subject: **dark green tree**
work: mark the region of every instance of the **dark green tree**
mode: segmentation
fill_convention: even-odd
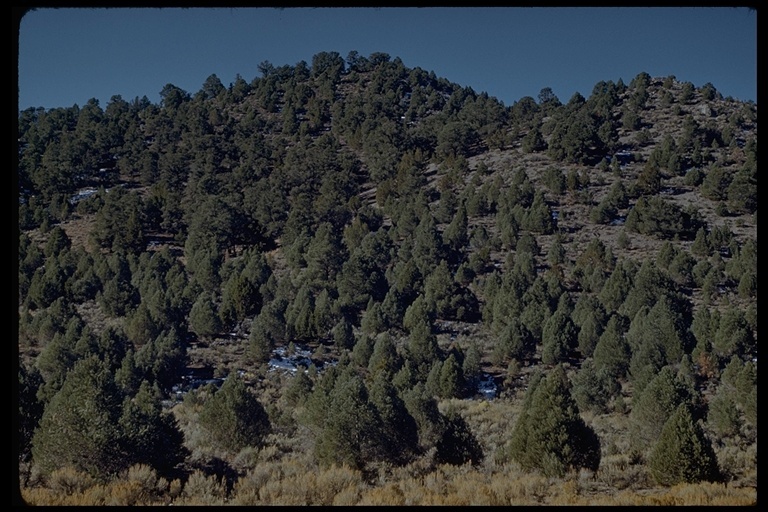
[[[382,371],[391,376],[395,374],[399,370],[402,365],[402,358],[398,352],[394,341],[392,337],[389,333],[384,332],[376,336],[372,352],[368,361],[367,369],[374,378]]]
[[[441,364],[438,379],[438,395],[442,398],[460,398],[465,394],[466,384],[461,366],[452,352]]]
[[[545,364],[555,364],[566,360],[577,347],[578,335],[578,331],[568,312],[558,308],[544,323],[542,330],[542,362]]]
[[[437,463],[442,464],[463,465],[469,463],[476,466],[483,460],[484,456],[481,444],[462,415],[454,409],[450,408],[443,416],[444,428],[441,439],[437,442],[435,459]]]
[[[374,374],[373,381],[370,386],[369,398],[381,419],[382,443],[387,450],[386,459],[397,464],[407,463],[418,452],[418,427],[415,420],[408,411],[403,400],[398,393],[392,382],[392,373],[383,368]],[[372,356],[371,361],[375,361]]]
[[[679,313],[671,302],[662,297],[651,309],[644,305],[632,321],[626,335],[626,339],[632,351],[629,372],[636,392],[640,392],[645,386],[664,366],[679,363],[684,353],[689,353],[692,349],[691,340],[688,329],[689,324],[680,320]]]
[[[496,340],[491,356],[494,363],[502,365],[512,359],[521,360],[531,355],[535,349],[535,340],[517,317],[511,317],[506,325],[501,330]]]
[[[716,456],[711,444],[689,410],[687,405],[680,404],[665,423],[660,435],[649,456],[648,465],[652,476],[659,485],[672,486],[681,483],[694,483],[704,481],[714,482],[722,480]]]
[[[582,364],[580,369],[574,376],[572,394],[580,410],[585,411],[591,411],[599,414],[608,412],[613,399],[619,396],[621,389],[621,383],[605,368],[597,368],[593,359],[587,358]]]
[[[644,450],[658,439],[666,421],[681,404],[693,405],[693,398],[690,394],[690,390],[679,380],[672,366],[668,365],[659,369],[655,376],[644,389],[636,394],[630,415],[630,430],[633,447]]]
[[[303,405],[311,393],[313,388],[313,384],[312,380],[305,371],[297,371],[290,383],[285,391],[284,396],[288,404],[293,407],[300,405]]]
[[[125,448],[130,464],[147,464],[153,467],[162,475],[171,475],[173,470],[189,456],[190,452],[184,445],[184,436],[171,412],[162,411],[160,388],[151,386],[147,381],[143,381],[136,395],[125,399],[120,423],[124,438]]]
[[[383,443],[385,438],[382,433],[381,419],[375,406],[369,399],[368,389],[360,378],[351,373],[341,374],[328,396],[328,403],[322,421],[322,428],[317,437],[315,447],[315,453],[321,464],[334,465],[346,464],[353,468],[360,469],[364,468],[368,462],[382,460],[387,452],[387,448]]]
[[[222,325],[217,310],[210,293],[203,292],[194,303],[190,311],[189,318],[190,329],[202,338],[209,338],[220,332]]]
[[[35,464],[46,474],[60,468],[69,466],[100,479],[106,479],[127,468],[128,458],[121,448],[124,443],[119,421],[122,411],[122,397],[107,366],[96,357],[92,356],[77,362],[66,378],[63,385],[47,406],[32,440],[32,453]]]
[[[204,402],[199,418],[200,424],[209,434],[209,438],[214,446],[235,453],[248,446],[259,447],[271,429],[270,420],[263,406],[252,392],[247,387],[242,378],[235,373],[231,373],[226,379],[220,388]]]
[[[366,306],[370,298],[380,302],[387,293],[387,283],[385,273],[385,267],[389,263],[391,242],[384,229],[366,234],[358,246],[350,250],[350,257],[343,263],[341,272],[337,276],[337,285],[340,307],[358,310]]]
[[[604,371],[613,379],[617,380],[626,378],[627,372],[629,368],[629,362],[631,355],[631,349],[625,338],[625,334],[628,328],[628,323],[625,318],[617,314],[613,314],[609,318],[606,324],[605,329],[600,336],[593,353],[593,358],[597,371]]]
[[[34,432],[39,423],[44,411],[44,403],[38,399],[37,393],[43,382],[41,374],[36,367],[27,365],[19,361],[18,382],[18,414],[17,418],[18,426],[18,453],[19,461],[28,461],[31,456],[31,445]]]
[[[252,323],[247,351],[249,359],[257,364],[260,364],[268,362],[276,345],[275,340],[270,330],[266,324],[265,317],[261,317],[263,313],[257,316]]]
[[[728,358],[734,354],[741,355],[752,354],[757,348],[753,332],[747,321],[743,310],[731,304],[722,314],[712,340],[713,349],[718,356],[724,358]]]
[[[594,430],[585,423],[571,394],[571,387],[562,365],[558,365],[538,380],[530,383],[521,414],[514,427],[509,442],[510,456],[526,470],[539,470],[548,476],[561,477],[571,470],[582,468],[596,471],[600,463],[600,441]]]
[[[709,401],[707,411],[707,424],[719,437],[726,438],[734,436],[739,432],[741,425],[741,413],[737,404],[734,391],[729,385],[721,383]]]
[[[637,265],[633,260],[622,258],[618,262],[608,278],[603,285],[598,294],[599,298],[607,312],[618,311],[626,299],[632,287],[635,273],[637,272]]]

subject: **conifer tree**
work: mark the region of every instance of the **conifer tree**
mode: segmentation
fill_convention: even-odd
[[[125,399],[120,424],[123,433],[126,452],[131,465],[136,464],[149,464],[161,474],[169,475],[176,466],[184,461],[190,452],[184,445],[184,436],[177,423],[176,419],[171,413],[162,411],[160,399],[161,395],[158,385],[152,386],[147,381],[143,381],[136,395]]]
[[[650,454],[648,464],[651,473],[655,481],[660,485],[671,486],[681,483],[694,483],[702,481],[716,482],[721,479],[720,471],[715,453],[710,442],[706,437],[701,427],[694,419],[686,404],[680,404],[665,423],[659,437]]]
[[[286,400],[289,405],[293,407],[304,403],[312,391],[313,385],[312,381],[305,371],[301,371],[301,369],[295,373],[295,374],[284,394]]]
[[[517,317],[513,317],[509,320],[509,324],[504,327],[498,336],[491,355],[494,364],[501,364],[511,359],[523,359],[535,350],[535,341],[533,338]]]
[[[189,319],[190,329],[199,336],[205,338],[210,337],[220,332],[222,326],[214,304],[212,295],[207,292],[203,292],[198,298],[193,305],[189,315]]]
[[[127,456],[122,450],[123,442],[119,421],[122,410],[122,396],[105,364],[94,355],[77,362],[68,374],[61,388],[53,397],[47,406],[32,440],[32,453],[35,464],[46,474],[68,465],[99,479],[107,478],[126,468]]]
[[[270,313],[270,309],[266,309],[257,315],[252,323],[247,350],[248,356],[252,361],[258,364],[268,362],[276,345],[276,341],[269,326],[269,321],[267,317]]]
[[[396,463],[404,463],[411,459],[418,451],[418,427],[415,420],[408,411],[403,400],[392,383],[392,374],[385,368],[376,373],[370,388],[370,402],[374,405],[381,420],[381,428],[383,437],[382,442],[386,450],[386,459]]]
[[[450,354],[441,365],[439,376],[439,395],[443,398],[454,398],[461,397],[464,393],[466,384],[464,378],[461,367],[458,362],[454,354]]]
[[[394,375],[399,370],[402,365],[402,359],[398,353],[391,335],[385,332],[376,336],[372,352],[367,365],[368,370],[374,378],[381,372],[385,372],[390,375]]]
[[[253,393],[247,388],[244,381],[236,373],[232,373],[226,379],[220,388],[204,402],[200,415],[200,424],[209,434],[211,442],[217,447],[233,452],[237,452],[247,446],[259,446],[271,429],[270,420],[264,408]]]
[[[444,415],[442,436],[436,444],[436,463],[459,465],[470,463],[476,465],[480,463],[484,457],[482,447],[464,418],[455,410],[451,408]]]
[[[599,413],[604,413],[608,411],[611,400],[619,395],[621,388],[620,382],[613,377],[605,368],[597,369],[593,359],[587,358],[582,364],[580,369],[573,378],[573,396],[580,410],[585,411],[593,411]]]
[[[693,401],[688,389],[682,383],[678,381],[675,372],[670,364],[660,369],[656,375],[641,392],[636,394],[630,415],[630,424],[631,438],[634,446],[643,449],[659,437],[665,423],[679,405],[684,404],[691,406]]]
[[[19,460],[28,460],[31,455],[30,449],[33,435],[44,412],[44,406],[37,396],[38,390],[43,383],[42,377],[36,367],[24,365],[20,360],[18,375],[18,452]]]
[[[578,336],[578,331],[570,316],[562,308],[558,308],[544,323],[542,330],[542,362],[545,364],[555,364],[563,361],[569,357],[572,351],[576,348]]]
[[[580,416],[579,409],[571,395],[571,387],[562,365],[557,365],[551,371],[530,383],[521,414],[513,430],[509,441],[510,455],[526,470],[540,470],[547,476],[562,477],[568,470],[584,468],[594,471],[600,466],[600,440],[592,428],[588,426]]]
[[[387,449],[383,444],[384,437],[381,431],[381,419],[374,405],[370,402],[368,391],[362,380],[351,372],[343,372],[336,381],[328,397],[328,405],[322,421],[322,428],[316,440],[315,453],[320,463],[328,465],[341,465],[346,464],[353,468],[362,469],[368,462],[382,459]]]

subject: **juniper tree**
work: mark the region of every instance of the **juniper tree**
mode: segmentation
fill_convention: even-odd
[[[665,423],[655,444],[648,458],[648,467],[655,481],[660,485],[671,486],[681,483],[694,483],[702,481],[715,482],[721,480],[720,471],[715,453],[710,442],[706,437],[701,427],[694,419],[686,404],[680,404]]]
[[[226,379],[220,388],[204,402],[199,418],[200,424],[209,434],[209,438],[214,446],[235,453],[248,446],[259,446],[271,429],[270,420],[263,406],[256,397],[247,387],[242,378],[235,373],[231,373]]]
[[[20,359],[18,374],[18,413],[17,417],[18,427],[18,453],[19,461],[28,460],[31,456],[31,444],[33,435],[44,412],[44,403],[38,399],[37,394],[43,383],[42,377],[37,367],[25,365]]]
[[[418,451],[418,425],[407,409],[405,403],[392,383],[392,374],[387,369],[382,369],[376,373],[370,386],[369,398],[376,410],[381,421],[381,433],[383,437],[382,442],[386,450],[385,456],[387,460],[398,464],[408,462]]]
[[[101,480],[112,476],[127,468],[127,458],[122,448],[124,446],[119,421],[122,411],[122,396],[107,366],[94,355],[77,362],[67,375],[60,390],[55,394],[45,409],[38,428],[32,439],[32,454],[34,462],[46,475],[67,465]]]
[[[621,389],[621,383],[605,368],[597,368],[593,359],[587,358],[582,364],[580,369],[574,376],[572,394],[580,410],[604,413],[609,411],[609,405],[612,399],[619,396]]]
[[[369,462],[382,459],[387,450],[382,433],[381,419],[374,405],[370,402],[368,390],[362,380],[351,372],[343,372],[335,381],[327,397],[327,407],[322,418],[315,445],[315,454],[319,462],[326,465],[346,465],[360,470]]]
[[[632,442],[635,448],[643,449],[659,437],[665,423],[679,405],[684,404],[690,407],[693,405],[693,397],[689,389],[679,381],[671,365],[666,365],[659,369],[657,373],[644,388],[635,395],[630,416],[630,429]]]
[[[632,260],[626,259],[620,259],[598,293],[598,297],[608,313],[619,310],[632,288],[634,277],[637,271],[636,265]]]
[[[190,453],[184,445],[184,435],[179,428],[176,420],[172,413],[162,410],[160,388],[156,385],[152,386],[144,380],[135,396],[127,396],[124,401],[119,424],[122,432],[127,458],[126,465],[149,464],[161,474],[170,475],[177,465],[183,462]]]
[[[502,364],[510,360],[519,359],[523,359],[532,353],[535,349],[535,340],[530,334],[517,317],[511,317],[507,325],[502,330],[497,337],[491,356],[494,364]]]
[[[595,471],[600,465],[600,440],[592,428],[585,423],[571,394],[571,387],[562,365],[557,365],[551,371],[530,383],[521,414],[513,429],[509,442],[510,456],[519,463],[527,471],[538,470],[549,476],[562,478],[569,470],[583,468]]]
[[[214,303],[212,294],[204,291],[193,304],[189,314],[189,321],[190,329],[202,338],[206,338],[211,337],[221,331],[221,322]]]
[[[542,362],[545,364],[554,364],[566,360],[576,348],[578,339],[578,331],[570,316],[559,307],[544,323],[542,330]]]
[[[484,457],[482,446],[463,417],[455,409],[449,408],[443,416],[443,429],[442,436],[436,444],[436,463],[441,464],[461,465],[469,463],[476,465],[480,463]]]
[[[714,333],[714,337],[712,341],[713,347],[719,357],[727,358],[735,354],[741,356],[752,353],[756,348],[755,337],[747,321],[743,310],[731,305],[722,313],[717,330]]]
[[[632,356],[630,362],[630,374],[635,385],[635,389],[639,392],[656,373],[664,366],[668,364],[678,364],[684,353],[689,353],[692,349],[692,338],[689,333],[689,323],[675,303],[662,296],[653,307],[643,306],[634,318],[626,335],[627,341],[632,349]]]
[[[376,336],[372,352],[367,365],[368,370],[374,378],[381,372],[385,372],[391,376],[399,370],[402,365],[402,359],[391,336],[385,332]]]
[[[284,396],[288,404],[293,407],[304,403],[312,391],[313,385],[312,381],[305,371],[299,370],[295,374],[290,383],[285,391]]]

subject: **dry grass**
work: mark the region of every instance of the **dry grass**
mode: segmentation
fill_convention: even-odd
[[[525,473],[515,464],[498,465],[491,471],[486,468],[441,465],[422,475],[407,476],[402,470],[386,482],[367,483],[360,472],[346,467],[318,468],[307,464],[307,459],[295,457],[281,460],[260,462],[236,481],[229,494],[222,479],[198,471],[193,472],[184,484],[177,480],[169,483],[155,476],[151,469],[141,466],[133,467],[120,478],[107,484],[101,484],[71,469],[61,470],[43,486],[22,489],[22,497],[27,504],[63,506],[84,505],[217,505],[251,506],[268,505],[376,505],[531,506],[554,505],[664,506],[673,505],[700,506],[751,506],[757,503],[757,486],[740,486],[711,483],[685,484],[668,488],[652,487],[616,489],[610,482],[606,482],[603,470],[594,475],[586,471],[570,473],[563,478],[551,478],[535,473]],[[615,455],[612,460],[620,467],[620,459]]]

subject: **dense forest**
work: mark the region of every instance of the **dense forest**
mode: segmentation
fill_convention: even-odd
[[[196,93],[165,84],[159,103],[113,96],[103,109],[95,98],[82,106],[26,109],[18,113],[18,361],[16,441],[20,498],[34,505],[480,504],[642,504],[755,505],[757,497],[757,104],[724,97],[713,87],[640,72],[629,82],[599,81],[587,97],[577,92],[564,104],[549,87],[510,106],[383,53],[322,53],[292,66],[261,62],[250,82],[239,76],[228,87],[211,74]]]

